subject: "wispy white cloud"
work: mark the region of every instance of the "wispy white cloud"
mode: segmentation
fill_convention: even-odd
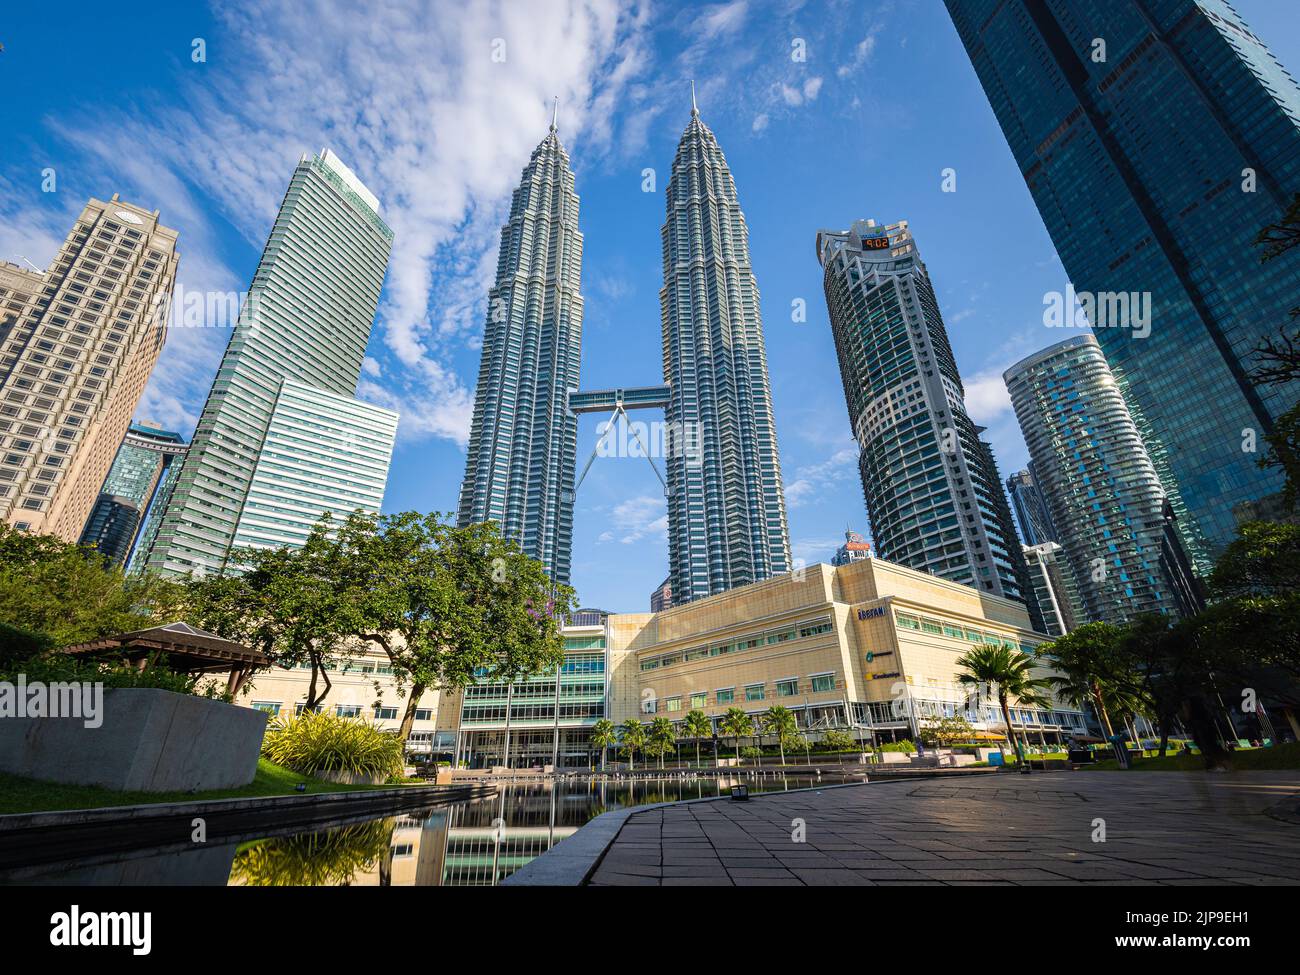
[[[1009,395],[1000,370],[993,369],[979,372],[963,380],[967,412],[979,423],[986,424],[1011,411],[1012,407]]]
[[[867,34],[855,47],[849,60],[835,69],[838,78],[847,79],[854,74],[862,67],[870,62],[876,50],[877,36],[881,29],[881,25],[877,24],[872,27]]]
[[[297,156],[329,145],[379,197],[395,238],[371,356],[383,370],[384,384],[362,381],[363,394],[403,411],[403,437],[437,436],[463,443],[468,433],[471,393],[453,365],[457,353],[478,343],[499,233],[512,186],[547,126],[551,96],[561,97],[561,137],[596,157],[616,141],[612,108],[646,64],[646,6],[623,7],[614,0],[560,0],[510,5],[398,0],[361,8],[321,0],[286,4],[256,1],[217,9],[222,36],[208,39],[209,62],[185,66],[173,94],[181,105],[95,106],[85,116],[55,123],[56,134],[102,169],[107,185],[140,188],[163,212],[164,222],[181,230],[181,281],[198,272],[223,290],[248,286],[232,278],[207,228],[215,212],[227,219],[250,245],[261,248]],[[145,400],[151,406],[200,404],[227,336],[205,329],[173,335]],[[744,9],[715,11],[715,29],[722,32]]]
[[[619,502],[608,515],[609,528],[599,534],[598,541],[602,543],[617,541],[622,544],[631,544],[645,538],[665,540],[667,536],[668,519],[666,499],[661,496],[641,495]]]
[[[850,443],[838,448],[824,461],[798,468],[793,479],[785,484],[786,503],[792,508],[799,507],[810,501],[816,501],[823,492],[842,481],[851,473],[855,471],[859,454],[856,444]]]

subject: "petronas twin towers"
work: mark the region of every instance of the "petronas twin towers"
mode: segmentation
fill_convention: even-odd
[[[715,137],[700,118],[693,99],[691,119],[679,143],[666,193],[666,219],[663,227],[664,283],[660,293],[665,388],[643,391],[642,402],[663,403],[671,442],[691,448],[666,451],[670,575],[673,603],[687,602],[790,570],[788,531],[757,288],[749,258],[747,229],[730,171]],[[461,524],[493,519],[560,583],[570,582],[577,426],[569,398],[578,394],[583,300],[580,291],[582,244],[573,174],[554,122],[523,171],[501,239],[496,284],[491,288],[473,420],[458,515]],[[635,399],[620,389],[608,395],[619,408]],[[602,394],[585,394],[589,403],[603,400]]]
[[[579,198],[574,191],[574,176],[553,120],[549,133],[534,151],[513,196],[509,220],[502,229],[496,282],[490,291],[467,462],[457,516],[461,525],[496,520],[504,536],[519,542],[525,552],[543,563],[552,579],[567,584],[570,575],[577,423],[567,406],[568,391],[578,389],[583,301],[579,290],[583,239],[578,227]]]

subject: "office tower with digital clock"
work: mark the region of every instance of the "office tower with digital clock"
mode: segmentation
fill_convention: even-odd
[[[905,220],[884,227],[865,219],[842,231],[822,230],[816,235],[817,254],[824,270],[824,287],[852,429],[860,450],[859,467],[877,556],[1000,596],[1027,602],[1034,617],[1028,572],[990,446],[979,437],[983,430],[967,415],[962,384],[931,282]]]

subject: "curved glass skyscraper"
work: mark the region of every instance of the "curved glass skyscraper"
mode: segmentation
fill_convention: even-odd
[[[666,219],[662,229],[664,285],[660,292],[665,380],[672,388],[666,415],[669,431],[678,431],[695,449],[672,449],[667,460],[670,577],[673,601],[677,605],[790,570],[789,539],[757,287],[750,261],[747,230],[731,173],[717,141],[692,104],[691,119],[679,143],[666,193]]]
[[[867,219],[844,231],[818,231],[817,249],[850,419],[860,451],[860,470],[875,549],[880,558],[1031,605],[1028,574],[990,446],[979,438],[983,430],[967,415],[962,384],[930,280],[905,220],[885,227]]]
[[[1042,492],[1074,579],[1085,620],[1119,623],[1145,612],[1177,612],[1177,603],[1161,567],[1165,493],[1120,390],[1095,338],[1085,333],[1047,348],[1010,367],[1004,375]]]
[[[574,176],[553,120],[549,133],[533,152],[512,197],[509,221],[502,227],[496,283],[491,287],[464,480],[459,500],[458,521],[462,525],[491,520],[498,522],[504,536],[518,542],[525,553],[541,561],[552,579],[566,585],[570,580],[577,420],[568,409],[568,392],[578,388],[583,307],[580,285],[583,239],[578,227],[579,199],[574,190]]]

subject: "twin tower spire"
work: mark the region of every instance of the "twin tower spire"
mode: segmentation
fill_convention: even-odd
[[[663,225],[664,281],[660,296],[664,351],[666,458],[670,577],[673,603],[687,602],[790,570],[788,531],[757,289],[750,262],[746,224],[723,152],[700,118],[692,82],[691,122],[680,140],[665,197],[666,219]],[[578,225],[579,202],[567,153],[558,138],[558,98],[547,137],[535,148],[513,195],[509,219],[502,228],[496,283],[489,289],[483,348],[458,519],[462,525],[492,519],[559,583],[570,583],[578,425],[568,397],[579,390],[583,301],[580,284],[583,238]]]

